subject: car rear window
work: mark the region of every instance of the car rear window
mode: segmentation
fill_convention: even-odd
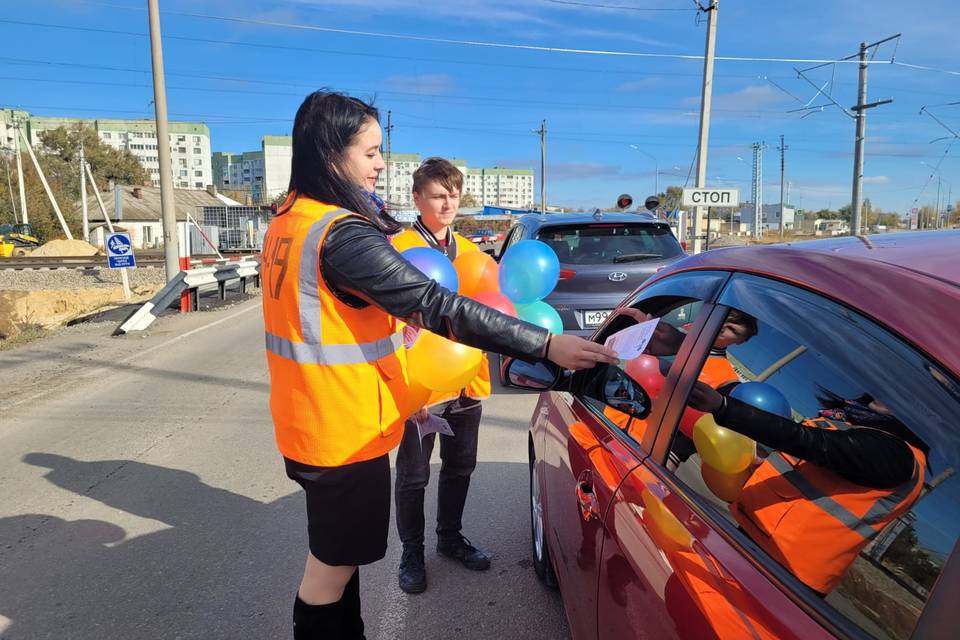
[[[561,263],[574,264],[611,264],[663,259],[681,255],[683,250],[669,229],[658,225],[621,223],[592,223],[588,224],[545,227],[539,230],[537,238],[550,246],[556,252]]]

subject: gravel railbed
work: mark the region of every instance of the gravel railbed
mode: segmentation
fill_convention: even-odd
[[[120,271],[102,268],[98,269],[15,270],[0,270],[0,290],[76,289],[89,288],[113,288],[121,285]],[[136,268],[128,270],[130,285],[134,287],[161,284],[165,283],[164,268]]]

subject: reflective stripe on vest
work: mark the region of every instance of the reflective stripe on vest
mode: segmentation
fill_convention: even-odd
[[[849,511],[830,496],[825,495],[810,482],[788,461],[780,453],[774,452],[767,457],[766,461],[800,492],[808,500],[842,523],[849,529],[869,541],[877,532],[874,526],[890,516],[894,509],[906,499],[916,486],[920,472],[919,464],[915,459],[912,477],[889,494],[877,499],[862,518]]]
[[[326,345],[322,344],[321,305],[319,295],[319,258],[320,242],[328,226],[337,218],[350,213],[343,209],[337,209],[326,214],[311,226],[301,247],[300,266],[298,277],[298,305],[303,342],[296,342],[265,332],[265,348],[275,355],[303,364],[331,365],[369,363],[380,359],[396,351],[402,344],[402,334],[398,332],[386,338],[374,342],[354,344]]]

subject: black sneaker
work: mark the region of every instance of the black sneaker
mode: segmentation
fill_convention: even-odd
[[[426,573],[423,548],[417,549],[404,549],[402,555],[399,570],[399,586],[401,590],[409,594],[418,594],[423,592],[427,589]]]
[[[491,563],[490,556],[473,546],[468,539],[459,534],[458,537],[451,540],[442,540],[438,541],[437,550],[441,555],[460,561],[466,568],[476,571],[482,571],[488,569]]]

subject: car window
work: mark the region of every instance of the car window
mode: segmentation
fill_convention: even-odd
[[[524,231],[524,228],[521,224],[517,224],[509,233],[501,249],[500,258],[504,255],[508,248],[522,239]]]
[[[956,426],[960,410],[960,385],[940,367],[869,320],[844,307],[801,290],[751,276],[736,276],[718,302],[731,307],[707,357],[674,433],[665,466],[717,517],[727,519],[765,559],[777,562],[839,612],[877,638],[908,638],[960,531],[960,438]],[[699,413],[720,396],[725,406],[709,413]]]
[[[652,437],[650,413],[664,389],[667,375],[675,360],[673,354],[661,356],[646,352],[635,358],[621,361],[616,365],[600,365],[590,370],[579,373],[574,386],[581,401],[600,415],[636,448],[641,448],[645,439]],[[678,338],[677,349],[687,337],[687,332],[703,308],[704,302],[716,295],[727,274],[706,272],[695,274],[681,274],[661,281],[644,290],[628,307],[656,318],[676,331]],[[595,342],[604,343],[611,335],[638,323],[637,319],[621,311],[596,335]]]
[[[546,227],[537,232],[537,238],[550,246],[557,254],[560,262],[568,264],[617,264],[674,257],[682,254],[682,249],[668,228],[656,225],[621,223],[588,223],[590,224],[556,226]]]

